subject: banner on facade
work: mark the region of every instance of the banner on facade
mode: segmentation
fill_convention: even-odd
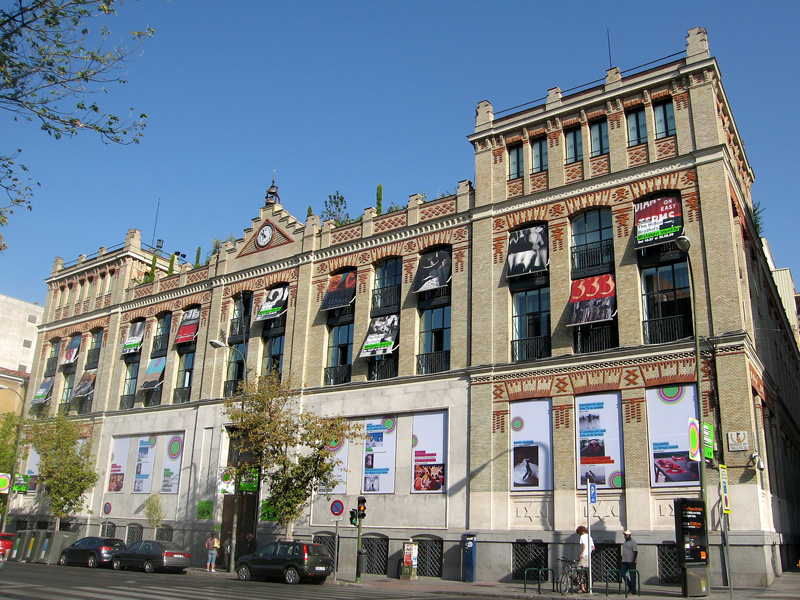
[[[696,387],[692,385],[646,389],[646,394],[648,429],[651,452],[650,468],[651,472],[651,486],[656,487],[699,485],[699,463],[691,461],[689,457],[690,451],[688,429],[689,419],[697,419],[697,408]]]
[[[34,446],[29,446],[28,451],[28,455],[26,473],[28,477],[28,486],[27,490],[30,492],[35,492],[37,488],[39,475],[39,469],[40,457]]]
[[[579,434],[577,442],[578,472],[579,488],[585,490],[587,483],[594,483],[599,488],[613,488],[618,489],[624,487],[624,468],[622,446],[621,409],[620,394],[615,391],[575,397]]]
[[[145,330],[145,321],[143,320],[131,323],[128,335],[123,346],[122,354],[132,354],[140,352]]]
[[[364,446],[363,478],[362,493],[387,494],[393,494],[395,485],[396,431],[397,420],[396,416],[388,416],[365,420],[366,432],[366,438]]]
[[[214,502],[211,500],[200,500],[198,502],[197,511],[196,515],[198,520],[213,520]]]
[[[283,285],[266,291],[266,296],[257,312],[254,320],[257,321],[275,318],[279,317],[286,310],[289,294],[289,285]]]
[[[52,377],[46,377],[42,382],[40,386],[34,396],[31,403],[36,404],[43,403],[47,401],[51,395],[54,378]]]
[[[355,298],[356,280],[356,271],[348,271],[331,276],[325,296],[322,303],[321,310],[325,311],[340,308],[347,306],[353,302]]]
[[[109,477],[108,492],[121,492],[123,491],[129,453],[130,442],[130,438],[126,437],[122,438],[113,438],[111,446],[111,454],[109,458]]]
[[[133,493],[151,493],[155,453],[155,449],[157,440],[156,436],[148,436],[138,438],[137,456],[134,480]]]
[[[187,310],[184,312],[181,323],[175,341],[176,344],[193,342],[196,336],[198,329],[201,312],[200,307],[196,307]]]
[[[391,354],[395,347],[399,332],[399,314],[393,314],[373,318],[370,323],[368,331],[360,356],[362,358],[366,358],[374,356]]]
[[[166,356],[152,359],[151,360],[145,372],[141,387],[142,390],[154,389],[162,383],[166,360]]]
[[[349,445],[348,439],[333,440],[326,444],[326,449],[337,461],[332,473],[337,482],[332,488],[323,491],[327,494],[345,494],[347,481],[347,468]],[[321,489],[320,493],[323,493]]]
[[[73,397],[85,397],[90,395],[93,391],[97,370],[93,369],[84,372],[78,384],[75,388],[73,393]]]
[[[590,277],[572,281],[569,318],[567,325],[573,326],[612,320],[615,312],[615,279],[613,274],[606,274],[598,276]]]
[[[510,232],[509,236],[507,266],[506,276],[510,278],[546,271],[548,267],[549,258],[548,229],[547,224],[543,224],[515,231]]]
[[[683,227],[681,199],[673,194],[661,197],[634,203],[634,212],[636,231],[635,249],[643,248],[651,245],[660,244],[673,240],[681,235]]]
[[[184,445],[184,433],[167,435],[163,453],[161,491],[162,494],[177,494],[179,489],[183,449]]]
[[[515,401],[511,403],[511,468],[512,472],[511,483],[511,491],[551,490],[553,485],[553,475],[551,398]]]
[[[444,493],[446,489],[446,470],[447,410],[425,413],[417,413],[413,414],[412,453],[412,464],[413,472],[412,493]]]
[[[417,293],[446,286],[450,282],[451,274],[451,253],[449,248],[442,248],[440,249],[424,253],[420,257],[412,288],[412,293]]]
[[[75,335],[70,338],[70,341],[66,351],[65,351],[63,360],[62,365],[74,364],[76,362],[80,348],[81,342],[81,335]]]

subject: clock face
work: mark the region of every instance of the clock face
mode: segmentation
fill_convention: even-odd
[[[256,237],[255,244],[260,248],[265,248],[269,244],[273,237],[274,233],[274,227],[268,223],[261,228]]]

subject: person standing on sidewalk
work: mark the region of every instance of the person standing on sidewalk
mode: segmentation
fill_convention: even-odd
[[[587,576],[588,578],[588,570],[591,560],[591,556],[595,549],[595,544],[586,527],[582,525],[577,528],[576,533],[580,536],[579,541],[581,547],[579,561],[580,567],[586,569]],[[583,578],[581,581],[579,592],[582,593],[587,593],[587,579]]]
[[[206,540],[205,545],[207,552],[206,572],[215,572],[215,566],[218,550],[220,543],[215,533],[212,533],[210,537]]]
[[[635,579],[632,574],[626,577],[628,571],[636,569],[636,562],[638,555],[638,546],[636,541],[632,539],[630,530],[623,531],[624,541],[622,546],[621,567],[620,572],[623,580],[627,579],[626,583],[630,594],[636,594],[636,588]]]

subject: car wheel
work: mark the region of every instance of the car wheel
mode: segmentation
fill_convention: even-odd
[[[87,562],[87,566],[90,568],[95,568],[98,566],[98,562],[97,558],[94,554],[90,554],[88,557]]]
[[[112,561],[112,566],[113,570],[123,570],[123,567],[121,561],[118,557],[114,557]]]
[[[287,584],[297,584],[300,579],[299,575],[297,571],[294,567],[288,567],[284,572],[284,582]]]
[[[144,562],[144,571],[147,573],[153,573],[155,570],[152,561],[148,560]]]
[[[62,553],[59,559],[58,564],[61,566],[66,566],[67,564],[67,559],[66,554],[64,554]]]
[[[320,585],[324,584],[327,578],[328,577],[323,577],[319,578],[313,579],[313,582],[318,585]]]
[[[251,580],[251,572],[248,566],[243,564],[238,567],[237,570],[238,579],[244,581]]]

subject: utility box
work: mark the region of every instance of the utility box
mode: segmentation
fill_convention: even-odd
[[[682,589],[684,597],[699,597],[708,596],[707,568],[703,567],[697,568],[683,568],[684,576],[682,579]]]
[[[8,560],[18,562],[29,561],[33,550],[33,546],[35,539],[36,530],[23,530],[17,532],[15,540],[9,555]]]
[[[414,580],[418,579],[417,569],[418,549],[418,544],[412,541],[404,543],[403,558],[401,569],[400,578],[402,580]]]
[[[463,581],[472,583],[476,582],[477,562],[477,534],[465,533],[462,535]]]
[[[708,596],[708,544],[706,506],[702,500],[696,499],[676,498],[674,502],[675,528],[678,547],[678,557],[682,572],[682,588],[684,597],[697,597]]]
[[[60,531],[48,530],[43,532],[43,540],[32,558],[33,562],[45,564],[56,564],[59,560],[61,551],[76,540],[78,534],[68,531]]]

